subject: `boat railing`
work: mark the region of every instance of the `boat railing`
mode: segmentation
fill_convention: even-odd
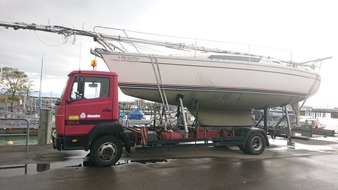
[[[317,59],[312,59],[308,61],[299,62],[298,60],[310,59],[301,55],[297,56],[294,52],[286,50],[250,44],[228,42],[193,38],[168,35],[163,35],[115,28],[99,26],[94,27],[94,32],[98,34],[104,42],[98,42],[108,49],[112,50],[112,48],[106,46],[108,44],[116,50],[127,53],[153,55],[180,56],[211,59],[212,58],[225,59],[229,60],[229,57],[240,57],[246,59],[246,62],[257,62],[258,58],[263,61],[261,63],[279,64],[292,67],[319,72],[321,65],[321,61],[332,58],[328,57]]]
[[[116,44],[112,47],[116,47],[120,46],[118,49],[131,54],[134,48],[134,52],[145,54],[149,54],[148,50],[149,51],[157,51],[162,52],[158,49],[165,48],[167,54],[169,49],[173,51],[180,51],[186,53],[188,52],[193,54],[195,57],[198,52],[203,54],[208,53],[224,54],[249,56],[256,57],[264,57],[262,53],[255,50],[262,49],[269,49],[274,51],[278,51],[288,55],[288,59],[291,59],[291,52],[285,50],[269,48],[250,44],[237,43],[212,40],[200,39],[196,38],[165,35],[155,34],[122,29],[98,26],[94,27],[94,32],[98,34],[100,38],[106,41],[104,44],[113,44],[107,42],[110,41]],[[271,58],[274,57],[270,55],[265,58]],[[146,46],[155,46],[151,48]],[[115,35],[108,34],[106,33],[112,33]]]

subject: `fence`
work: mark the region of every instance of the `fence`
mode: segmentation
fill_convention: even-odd
[[[0,118],[0,121],[23,121],[25,122],[27,127],[26,130],[26,134],[15,134],[17,135],[26,136],[26,151],[28,152],[29,136],[30,132],[29,121],[27,119],[21,118]],[[2,136],[11,136],[11,134],[0,134],[0,138]]]

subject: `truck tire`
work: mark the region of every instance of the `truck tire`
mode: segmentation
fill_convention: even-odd
[[[120,140],[115,137],[111,136],[104,136],[95,140],[92,145],[90,149],[90,159],[95,166],[104,167],[114,165],[120,158],[122,154],[122,146]]]
[[[251,133],[249,137],[246,142],[245,148],[241,149],[243,152],[249,154],[254,155],[258,155],[264,152],[266,145],[266,141],[264,137],[261,133]]]

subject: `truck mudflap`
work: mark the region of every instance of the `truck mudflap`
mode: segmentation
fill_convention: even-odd
[[[125,144],[125,150],[129,153],[131,153],[131,148],[130,141],[128,135],[124,132],[120,132],[119,134],[122,139],[122,140]]]

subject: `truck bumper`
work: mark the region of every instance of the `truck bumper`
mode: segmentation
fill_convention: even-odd
[[[57,137],[56,132],[57,131],[53,131],[52,136],[53,148],[58,150],[61,151],[62,149],[62,139]]]

